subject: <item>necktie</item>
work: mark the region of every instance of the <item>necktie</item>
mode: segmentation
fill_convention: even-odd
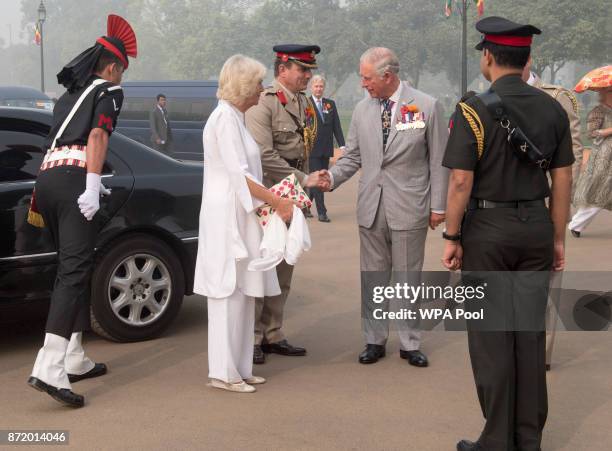
[[[319,111],[319,112],[322,116],[323,113],[322,108],[322,103],[321,99],[317,99],[316,101],[317,107]]]
[[[391,114],[393,102],[387,98],[382,101],[383,110],[381,116],[382,127],[383,139],[383,149],[385,148],[390,131],[391,125]]]

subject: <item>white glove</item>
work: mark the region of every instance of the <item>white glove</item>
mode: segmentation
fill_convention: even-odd
[[[81,212],[89,222],[93,217],[99,209],[99,201],[101,182],[101,177],[99,174],[87,172],[86,181],[86,190],[78,197],[78,204]]]
[[[106,188],[101,182],[100,187],[100,194],[101,196],[105,196],[110,195],[112,190],[110,188]]]

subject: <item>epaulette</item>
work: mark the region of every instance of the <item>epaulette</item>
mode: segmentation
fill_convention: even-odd
[[[461,110],[464,117],[468,123],[475,137],[477,144],[477,152],[478,160],[480,160],[482,156],[484,149],[484,127],[480,118],[478,114],[475,109],[466,102],[459,102],[459,106]]]
[[[569,90],[561,86],[543,83],[542,84],[541,88],[547,90],[553,90],[552,97],[556,100],[558,96],[562,93],[566,95],[570,100],[572,104],[573,111],[577,114],[579,113],[579,107],[577,99],[575,95]]]

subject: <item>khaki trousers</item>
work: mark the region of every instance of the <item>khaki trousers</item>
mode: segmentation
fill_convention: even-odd
[[[262,298],[256,298],[255,311],[255,345],[260,345],[263,343],[276,343],[286,338],[281,329],[283,320],[284,306],[290,290],[293,271],[294,266],[287,264],[284,260],[276,267],[279,284],[281,289],[281,294],[276,296],[269,296]]]

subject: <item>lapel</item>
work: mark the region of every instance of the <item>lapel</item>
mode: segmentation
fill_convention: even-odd
[[[391,129],[388,137],[387,142],[385,149],[385,153],[387,152],[396,137],[398,133],[396,126],[398,116],[400,113],[400,109],[403,104],[407,105],[411,104],[414,100],[410,92],[410,88],[403,82],[401,82],[401,89],[399,98],[398,103],[395,107],[395,114],[391,122]],[[382,129],[381,132],[382,135]]]
[[[366,117],[366,127],[373,127],[373,133],[372,135],[375,140],[375,149],[377,149],[377,153],[381,152],[383,145],[382,123],[381,118],[381,106],[379,99],[369,98],[369,101],[365,115]]]

